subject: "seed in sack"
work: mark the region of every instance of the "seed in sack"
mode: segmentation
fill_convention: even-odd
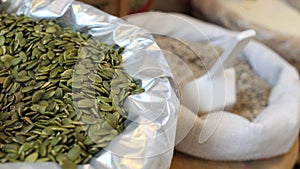
[[[44,162],[51,161],[59,163],[65,169],[73,169],[78,164],[88,163],[92,157],[108,144],[112,140],[125,128],[125,122],[127,114],[121,104],[127,96],[140,93],[144,91],[133,78],[129,76],[121,66],[122,61],[121,48],[117,50],[108,45],[92,39],[87,35],[75,32],[68,28],[63,28],[54,21],[42,20],[34,20],[26,16],[19,16],[3,13],[0,17],[0,136],[0,162]]]

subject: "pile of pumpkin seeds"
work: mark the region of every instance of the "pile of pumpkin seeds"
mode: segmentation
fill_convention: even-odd
[[[104,147],[124,129],[127,115],[122,106],[124,99],[131,94],[137,94],[144,91],[140,86],[140,80],[133,80],[123,69],[121,65],[122,60],[121,49],[116,50],[112,47],[91,39],[86,35],[75,32],[68,28],[63,28],[53,21],[41,20],[34,20],[25,16],[17,16],[3,13],[0,17],[0,162],[42,162],[51,161],[59,163],[65,169],[73,169],[78,164],[88,163],[92,157]]]

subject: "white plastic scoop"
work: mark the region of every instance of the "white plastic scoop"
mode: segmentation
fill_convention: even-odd
[[[235,70],[232,68],[234,60],[246,45],[256,34],[254,30],[246,30],[248,31],[241,32],[230,41],[229,42],[229,47],[225,49],[222,55],[209,71],[204,75],[197,79],[190,82],[185,85],[182,94],[182,103],[191,110],[196,113],[201,112],[208,112],[222,110],[231,106],[236,102],[236,77]]]

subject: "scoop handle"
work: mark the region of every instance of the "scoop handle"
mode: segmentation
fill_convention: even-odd
[[[225,69],[230,67],[233,66],[233,61],[244,48],[246,45],[256,34],[254,30],[250,29],[251,30],[247,30],[240,33],[231,40],[228,48],[226,49],[218,60],[212,67],[209,71],[210,76],[218,75],[219,74],[223,72],[224,70]]]

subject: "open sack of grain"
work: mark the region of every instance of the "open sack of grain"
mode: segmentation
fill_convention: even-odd
[[[259,92],[256,96],[251,98],[250,107],[246,104],[236,105],[230,110],[211,112],[207,114],[189,111],[189,107],[182,106],[179,116],[176,139],[177,143],[175,149],[179,151],[193,156],[211,160],[224,161],[241,161],[254,160],[267,159],[288,153],[292,146],[295,144],[298,135],[300,119],[300,107],[299,103],[300,95],[299,75],[295,69],[277,54],[263,45],[255,41],[251,41],[245,48],[239,57],[240,61],[234,66],[237,72],[237,86],[243,86],[243,80],[248,83],[248,94]],[[165,35],[188,42],[190,48],[194,48],[190,43],[198,43],[213,44],[216,48],[214,60],[219,50],[226,47],[226,43],[230,43],[228,40],[237,33],[183,15],[154,12],[134,15],[125,18],[129,22],[146,28],[155,34]],[[184,60],[185,55],[183,53],[183,63],[187,64],[194,76],[198,77],[197,73],[199,69],[191,64],[197,64],[196,59],[190,60],[194,63],[188,63],[188,59]],[[293,153],[293,161],[285,161],[289,166],[270,163],[269,166],[285,168],[291,168],[296,160],[297,153]],[[263,101],[255,102],[255,97],[261,97],[260,95],[268,95],[264,104]],[[178,80],[178,84],[188,82],[182,77],[176,78],[176,74],[174,79]],[[247,103],[247,99],[243,100],[238,94],[237,99],[237,103]],[[199,52],[200,57],[208,57],[205,52],[210,50],[202,50],[203,53]],[[171,66],[176,60],[176,58],[168,62]],[[188,76],[190,72],[186,71],[183,76]],[[243,72],[245,70],[251,70],[251,72]],[[269,89],[270,93],[264,94]],[[261,87],[261,91],[255,89]],[[194,49],[201,49],[199,46]],[[178,51],[176,55],[180,55]],[[179,65],[176,69],[180,69]],[[247,81],[247,77],[251,79]]]
[[[145,30],[83,3],[71,0],[55,0],[49,1],[29,0],[23,1],[7,0],[1,1],[0,30],[0,99],[0,165],[1,169],[13,168],[34,169],[46,168],[57,169],[61,168],[66,169],[82,168],[87,169],[114,169],[118,168],[145,169],[169,168],[173,154],[177,116],[179,101],[170,70],[161,51],[151,36]]]

